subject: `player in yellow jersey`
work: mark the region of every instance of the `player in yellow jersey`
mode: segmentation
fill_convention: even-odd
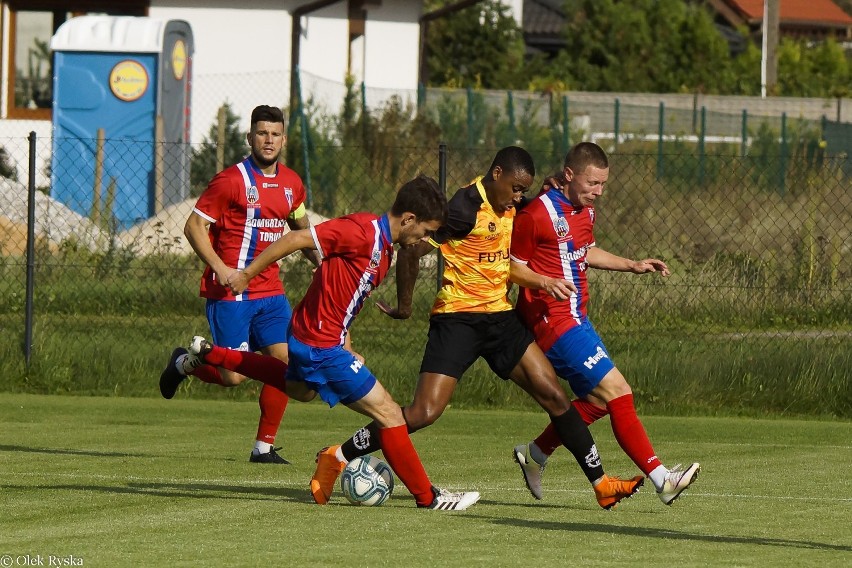
[[[533,182],[535,170],[532,158],[524,149],[512,146],[499,150],[486,174],[458,191],[450,201],[447,223],[429,240],[400,251],[397,264],[398,308],[379,303],[379,307],[393,318],[410,318],[413,292],[420,257],[440,247],[445,261],[443,284],[432,308],[428,338],[413,401],[403,411],[410,433],[429,426],[441,416],[464,372],[481,356],[503,380],[511,380],[532,396],[548,414],[562,442],[575,457],[594,488],[600,505],[608,509],[635,492],[643,482],[642,476],[627,481],[605,475],[594,441],[587,426],[559,383],[553,368],[517,315],[507,297],[510,280],[509,250],[515,209]],[[380,449],[376,424],[371,423],[342,445],[325,448],[318,454],[316,471],[311,481],[311,490],[316,503],[327,503],[336,479],[347,461]],[[541,276],[540,288],[557,299],[567,299],[576,289],[568,280]]]

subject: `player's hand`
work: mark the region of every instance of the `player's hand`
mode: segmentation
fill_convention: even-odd
[[[244,292],[248,288],[249,280],[241,270],[235,270],[228,276],[227,283],[228,287],[234,295],[238,295]]]
[[[566,300],[570,298],[572,294],[576,294],[577,290],[576,286],[568,280],[555,278],[547,278],[544,283],[544,289],[549,295],[558,300]]]
[[[650,258],[634,262],[631,271],[637,274],[641,274],[657,272],[661,274],[661,276],[666,277],[671,274],[670,270],[666,264],[661,260],[653,258]]]
[[[398,308],[392,307],[388,304],[381,300],[377,300],[376,305],[382,312],[394,319],[407,319],[412,315],[410,310],[406,312],[402,311]]]
[[[562,182],[555,176],[551,176],[544,179],[541,190],[546,191],[553,189],[561,190],[563,186]]]

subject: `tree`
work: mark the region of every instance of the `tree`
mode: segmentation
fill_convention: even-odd
[[[652,92],[724,92],[732,80],[728,44],[715,28],[711,16],[703,6],[685,3],[681,0],[633,0],[628,9],[618,0],[566,0],[565,13],[569,15],[565,33],[567,44],[553,67],[566,78],[570,88],[578,90]]]
[[[525,49],[522,32],[507,7],[498,0],[483,0],[483,1],[433,21],[429,24],[426,40],[426,63],[428,71],[427,86],[476,87],[491,89],[509,89],[526,88],[531,76],[529,69],[524,63]],[[450,2],[438,0],[426,1],[426,10],[434,10]]]
[[[204,190],[211,179],[218,173],[217,164],[217,155],[219,126],[217,121],[210,128],[200,147],[193,149],[191,160],[190,173],[191,195],[198,196]],[[245,133],[239,130],[240,117],[233,113],[230,104],[226,102],[223,106],[225,118],[224,123],[224,155],[223,168],[234,164],[242,160],[248,153]]]

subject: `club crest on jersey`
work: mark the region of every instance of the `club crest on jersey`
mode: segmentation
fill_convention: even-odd
[[[294,197],[292,188],[286,187],[284,189],[285,197],[288,203],[290,208],[292,209]]]
[[[496,232],[496,224],[492,221],[493,222],[489,222],[488,227],[489,232],[493,233]]]
[[[589,214],[590,220],[593,224],[594,223],[595,215],[594,209],[590,208],[589,209]]]
[[[259,200],[259,194],[258,190],[256,186],[252,185],[252,186],[246,189],[246,198],[249,205],[255,205]]]
[[[376,269],[380,265],[381,259],[381,254],[382,254],[380,250],[376,250],[372,253],[370,261],[370,265],[369,265],[371,269]]]
[[[560,216],[554,219],[553,222],[554,228],[557,235],[560,238],[566,237],[569,231],[569,227],[567,221],[565,217]]]

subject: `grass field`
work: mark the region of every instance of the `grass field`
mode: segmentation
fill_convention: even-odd
[[[538,412],[448,410],[438,424],[413,437],[434,483],[454,490],[475,489],[483,494],[481,502],[466,512],[446,513],[418,510],[400,483],[389,503],[377,508],[350,507],[338,493],[329,506],[313,505],[306,489],[317,448],[342,440],[364,421],[346,408],[330,410],[320,404],[290,403],[280,439],[290,467],[247,463],[257,417],[256,403],[226,401],[52,396],[4,394],[0,406],[0,503],[0,566],[16,566],[39,556],[46,566],[51,557],[90,566],[438,566],[847,566],[852,565],[852,477],[852,422],[651,417],[644,422],[665,462],[700,460],[703,472],[691,490],[671,507],[663,507],[649,486],[611,512],[600,510],[578,467],[564,450],[553,457],[545,476],[545,500],[536,502],[527,492],[509,452],[513,445],[537,433],[545,422]],[[615,444],[607,422],[592,427],[607,470],[612,474],[635,475],[635,469]]]

